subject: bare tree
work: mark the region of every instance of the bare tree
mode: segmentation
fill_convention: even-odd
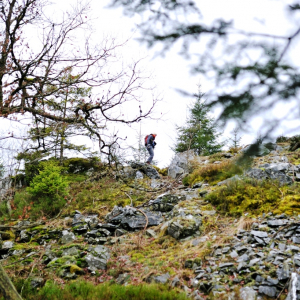
[[[150,116],[157,99],[154,97],[144,105],[142,114],[140,114],[139,105],[141,105],[141,92],[151,88],[147,84],[148,77],[143,75],[139,68],[139,60],[128,66],[121,65],[116,53],[124,44],[117,44],[114,39],[107,39],[100,45],[92,44],[92,36],[86,34],[89,30],[89,5],[80,1],[69,11],[54,20],[49,19],[44,12],[45,8],[49,4],[47,0],[8,0],[0,2],[0,117],[5,118],[17,119],[22,115],[30,114],[35,118],[42,118],[53,121],[79,125],[83,131],[91,137],[97,139],[103,153],[109,154],[113,144],[117,143],[118,137],[113,140],[104,138],[100,133],[100,128],[107,128],[111,122],[130,124]],[[65,114],[58,114],[47,105],[47,101],[62,91],[73,88],[79,88],[93,87],[97,94],[84,97],[75,103],[70,103]],[[39,41],[33,43],[28,37],[29,30],[38,32]],[[65,79],[63,75],[67,70],[72,70],[77,75],[72,81]],[[125,114],[126,105],[130,105],[133,109],[135,102],[137,108]]]

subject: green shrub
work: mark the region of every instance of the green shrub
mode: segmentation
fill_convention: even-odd
[[[98,299],[105,300],[129,300],[127,299],[136,300],[186,300],[189,298],[183,293],[179,293],[176,290],[172,289],[166,285],[141,285],[137,286],[133,285],[125,286],[113,284],[107,284],[107,283],[96,285],[96,286],[91,283],[83,281],[74,281],[73,283],[67,284],[62,288],[58,284],[51,282],[47,282],[45,286],[38,291],[33,292],[29,289],[23,292],[23,298],[29,300],[82,300]]]
[[[276,143],[284,143],[289,141],[289,137],[283,136],[279,136],[278,138],[277,136]]]
[[[98,157],[92,157],[88,159],[86,158],[81,158],[75,157],[77,158],[72,158],[66,159],[63,163],[63,165],[66,169],[68,173],[77,174],[81,174],[85,173],[90,170],[97,171],[101,170],[104,166]]]
[[[43,169],[39,171],[39,174],[35,176],[30,184],[30,187],[27,187],[27,192],[31,195],[35,202],[39,203],[41,205],[41,209],[47,214],[53,215],[59,211],[66,202],[64,198],[68,195],[68,183],[65,178],[61,174],[63,168],[57,165],[57,162],[51,161],[42,162]]]

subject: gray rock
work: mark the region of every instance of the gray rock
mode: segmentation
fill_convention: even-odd
[[[259,293],[263,295],[265,295],[271,297],[275,297],[277,295],[277,291],[275,287],[265,286],[260,286],[259,289]]]
[[[278,244],[278,248],[280,251],[284,251],[286,247],[286,245],[282,243],[280,243]]]
[[[277,227],[286,225],[288,222],[288,220],[278,219],[276,220],[269,220],[267,223],[269,227]]]
[[[250,169],[246,172],[246,176],[248,176],[248,177],[260,180],[264,180],[268,178],[268,177],[267,173],[263,170],[256,168],[252,168]]]
[[[30,280],[30,284],[33,289],[35,289],[42,286],[44,282],[44,279],[40,277],[35,277]]]
[[[221,263],[220,265],[219,263],[219,268],[222,269],[222,268],[226,268],[234,266],[234,264],[232,263]]]
[[[249,265],[249,267],[253,266],[260,262],[262,260],[260,258],[257,258],[250,260]]]
[[[89,254],[85,256],[85,260],[88,265],[88,269],[91,271],[95,271],[99,269],[105,270],[107,266],[107,260],[103,259],[101,259],[90,254]]]
[[[85,216],[82,215],[79,211],[75,211],[75,214],[73,218],[72,225],[74,227],[79,225],[83,225],[85,221]]]
[[[198,238],[192,241],[191,243],[193,246],[197,246],[198,245],[201,243],[202,243],[206,242],[209,238],[207,236],[203,236],[203,237]]]
[[[90,248],[89,249],[89,250],[93,255],[98,257],[102,259],[108,260],[110,257],[110,250],[107,248],[101,245],[97,245],[97,246]]]
[[[257,296],[257,293],[253,288],[249,287],[244,287],[240,289],[239,294],[240,300],[256,300]]]
[[[142,172],[138,171],[137,170],[135,178],[138,179],[143,179],[144,177]]]
[[[74,233],[66,231],[65,229],[62,233],[63,235],[61,239],[61,243],[64,244],[70,243],[74,241],[75,239],[76,241],[76,238],[74,234]]]
[[[156,169],[147,164],[137,162],[133,162],[129,165],[134,169],[136,169],[138,170],[144,174],[148,177],[152,179],[160,179],[160,176]]]
[[[267,238],[268,236],[267,232],[261,231],[257,231],[251,230],[250,234],[256,237],[263,238]]]
[[[176,275],[175,278],[172,280],[171,285],[172,287],[176,287],[180,285],[180,281],[178,277]]]
[[[197,232],[199,229],[199,227],[202,223],[201,219],[197,219],[192,216],[188,216],[184,217],[177,217],[172,220],[168,226],[167,230],[168,234],[176,239],[182,239],[190,236]]]
[[[184,169],[179,167],[175,165],[176,166],[170,166],[168,169],[168,176],[175,179],[176,178],[184,174],[185,173]]]
[[[238,175],[234,175],[233,177],[226,179],[223,181],[217,183],[218,186],[230,184],[230,183],[241,180],[241,177]]]
[[[146,231],[146,235],[148,235],[150,237],[156,237],[156,235],[155,231],[151,229],[147,229]]]
[[[71,248],[64,249],[62,253],[62,256],[77,256],[79,254],[79,250],[75,247],[71,247]]]
[[[20,241],[21,243],[25,243],[29,242],[31,238],[30,237],[27,233],[27,232],[26,230],[22,230],[20,233]]]
[[[118,228],[120,229],[116,229],[115,234],[117,236],[121,236],[126,234],[128,232],[126,230],[122,229]]]
[[[246,254],[244,254],[238,258],[237,261],[238,262],[245,262],[249,260],[249,256]]]
[[[156,283],[163,284],[167,283],[170,277],[169,273],[164,274],[159,276],[154,277],[154,280]]]
[[[290,274],[289,267],[288,263],[283,263],[283,267],[282,268],[278,268],[276,271],[277,276],[279,281],[284,281],[290,278]]]
[[[281,186],[284,185],[291,185],[293,183],[293,179],[289,176],[285,174],[280,171],[276,171],[266,170],[266,174],[267,173],[269,178],[273,180],[278,181]]]
[[[113,211],[105,217],[110,222],[115,225],[119,225],[123,229],[128,230],[132,230],[141,229],[145,227],[147,221],[144,215],[142,214],[134,208],[130,207],[124,207],[126,208],[118,207],[114,207]],[[163,220],[163,219],[160,212],[151,212],[145,211],[146,216],[147,214],[148,222],[148,226],[156,226],[160,224]]]
[[[175,179],[176,178],[179,176],[184,174],[185,173],[189,173],[190,166],[190,162],[195,159],[195,154],[193,150],[189,150],[181,153],[176,153],[176,154],[172,160],[168,169],[168,176],[169,176]]]
[[[238,257],[238,254],[235,250],[233,251],[229,254],[231,257],[231,258],[235,258]]]
[[[7,241],[3,242],[1,249],[2,250],[8,250],[14,247],[14,243],[11,241]]]
[[[156,200],[151,201],[152,210],[157,211],[167,212],[172,210],[174,206],[175,205],[180,201],[182,201],[186,199],[186,198],[187,197],[173,194],[163,194],[159,196],[155,199]]]
[[[287,163],[273,163],[269,165],[266,169],[267,172],[267,170],[270,171],[274,171],[276,172],[281,171],[285,172],[287,171],[291,168],[291,164]]]

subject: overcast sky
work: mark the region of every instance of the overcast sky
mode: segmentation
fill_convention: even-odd
[[[155,157],[160,167],[167,166],[174,153],[169,149],[174,143],[176,139],[175,124],[181,125],[185,123],[187,112],[187,106],[191,104],[191,100],[180,95],[175,89],[178,88],[192,92],[197,90],[196,84],[201,84],[203,92],[207,92],[209,88],[209,84],[204,80],[200,81],[199,77],[191,75],[189,68],[192,61],[186,60],[178,55],[180,48],[175,46],[172,50],[166,53],[163,57],[159,56],[155,56],[156,49],[149,49],[135,41],[135,37],[140,36],[138,32],[133,33],[136,30],[135,23],[139,22],[139,17],[131,18],[124,16],[121,9],[111,9],[105,8],[105,4],[111,2],[107,0],[92,0],[94,14],[98,17],[97,24],[97,30],[100,36],[103,33],[110,33],[121,38],[126,38],[132,34],[133,36],[126,51],[126,56],[137,55],[148,56],[149,65],[149,69],[152,70],[155,77],[158,90],[162,93],[164,99],[163,103],[159,104],[157,111],[162,112],[164,116],[161,121],[148,122],[144,121],[142,125],[142,133],[149,133],[154,131],[158,134],[157,139],[158,144],[155,153]],[[197,5],[198,4],[205,22],[210,22],[218,18],[222,18],[226,20],[233,20],[235,28],[247,31],[256,32],[260,32],[279,35],[291,34],[295,28],[295,23],[299,23],[299,19],[292,20],[285,7],[293,1],[267,0],[209,0],[211,1],[200,0],[196,1]],[[248,132],[243,135],[242,143],[247,144],[256,139],[258,133],[257,130],[261,122],[260,117],[252,122],[252,128],[247,128]],[[289,55],[294,62],[299,65],[299,43],[292,43]],[[281,129],[278,131],[278,135],[287,133],[289,129],[299,127],[299,123],[294,121],[282,125]],[[274,114],[282,115],[286,112],[288,107],[285,103],[274,110]],[[223,138],[227,140],[233,125],[222,129],[225,131]],[[134,139],[129,139],[129,143],[134,143]]]
[[[155,159],[160,167],[167,167],[174,154],[171,149],[175,142],[176,138],[175,124],[182,125],[186,122],[188,107],[192,103],[191,99],[184,97],[174,90],[178,88],[191,92],[197,92],[197,84],[200,84],[204,93],[209,91],[210,84],[204,80],[190,74],[191,61],[185,59],[178,55],[180,49],[179,44],[163,56],[156,55],[157,49],[148,49],[135,40],[140,35],[135,26],[139,21],[139,17],[131,18],[124,16],[121,9],[108,9],[109,0],[91,0],[92,12],[95,19],[93,26],[95,27],[94,38],[99,40],[108,35],[122,41],[131,38],[122,54],[125,61],[136,58],[145,57],[144,67],[153,74],[153,82],[164,100],[157,105],[155,117],[162,116],[160,120],[142,122],[142,134],[157,133],[157,146],[155,150]],[[218,18],[222,18],[226,20],[234,20],[235,28],[255,32],[263,32],[280,35],[291,33],[297,20],[292,20],[285,10],[286,4],[292,1],[268,0],[213,0],[207,1],[197,0],[205,22],[210,22]],[[129,145],[137,144],[136,134],[139,129],[138,125],[132,128],[116,126],[113,130],[119,130],[122,136],[128,136],[127,141]],[[252,122],[252,128],[248,127],[248,132],[242,134],[242,144],[247,144],[256,139],[258,126],[261,122],[259,118]],[[52,0],[53,5],[49,8],[48,12],[54,15],[74,4],[76,0]],[[299,65],[300,60],[298,43],[293,43],[289,55],[292,60]],[[289,128],[300,126],[294,122],[283,125],[277,135],[285,134]],[[224,140],[228,140],[233,127],[231,123],[231,127],[223,128],[224,134]],[[288,109],[284,104],[273,113],[281,115]],[[198,48],[194,47],[192,51]]]

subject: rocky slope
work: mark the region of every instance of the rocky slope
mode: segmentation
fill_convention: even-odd
[[[118,174],[127,184],[115,188],[126,195],[128,202],[114,207],[104,206],[96,212],[93,206],[71,212],[72,205],[56,219],[34,222],[26,220],[0,225],[0,252],[1,262],[15,283],[22,277],[22,289],[26,281],[33,290],[40,289],[50,280],[66,284],[72,280],[84,279],[98,284],[109,281],[122,285],[156,283],[169,285],[173,288],[178,288],[194,299],[300,299],[300,208],[298,186],[297,180],[300,179],[300,165],[297,164],[298,152],[289,152],[286,147],[273,144],[263,148],[261,153],[243,173],[227,175],[225,180],[204,180],[203,168],[223,170],[230,164],[236,164],[240,154],[223,153],[212,157],[195,157],[191,152],[175,157],[169,169],[169,176],[162,176],[152,167],[142,164],[135,163]],[[213,196],[235,188],[243,182],[250,184],[246,188],[252,190],[260,186],[260,182],[270,182],[267,196],[272,192],[277,198],[272,202],[259,190],[260,195],[244,212],[242,203],[248,201],[240,190],[233,198],[228,196],[223,202],[228,200],[227,209],[238,196],[242,201],[233,204],[241,208],[232,213],[233,209],[224,210],[224,202],[214,207]],[[189,187],[185,178],[191,180]]]

